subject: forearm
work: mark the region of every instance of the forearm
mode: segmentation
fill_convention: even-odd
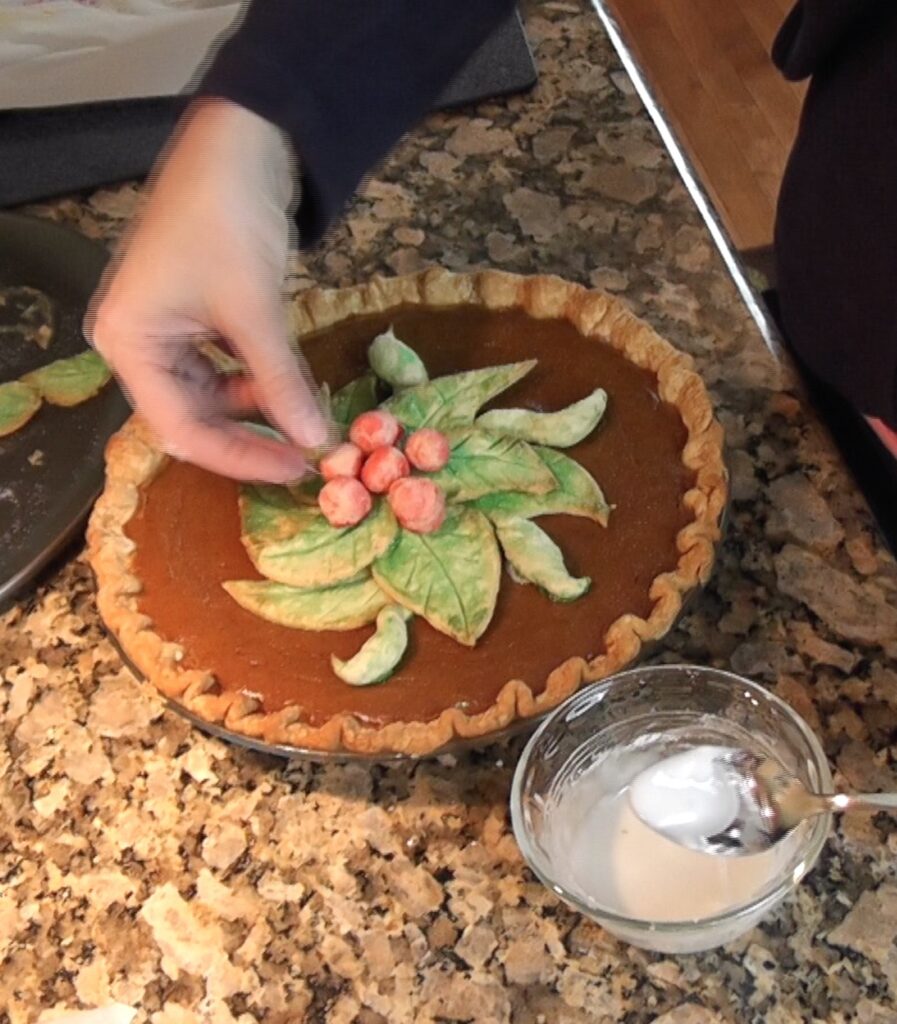
[[[302,204],[298,217],[302,244],[308,245],[319,239],[366,172],[429,110],[451,77],[500,20],[514,8],[509,0],[329,0],[255,0],[239,30],[219,51],[200,86],[199,95],[224,97],[252,111],[283,130],[302,159]]]

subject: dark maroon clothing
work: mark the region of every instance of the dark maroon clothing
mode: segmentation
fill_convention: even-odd
[[[893,0],[802,0],[792,11],[774,44],[773,57],[786,76],[796,80],[812,75],[797,139],[788,165],[779,200],[775,238],[781,315],[787,338],[805,365],[867,415],[875,415],[897,428],[897,2]]]

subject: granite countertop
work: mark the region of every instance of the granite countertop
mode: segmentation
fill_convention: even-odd
[[[516,747],[393,767],[288,764],[229,746],[194,731],[126,671],[96,617],[91,572],[75,549],[0,621],[0,958],[0,1022],[48,1021],[62,1009],[122,1003],[153,1024],[326,1021],[334,1024],[457,1021],[571,1024],[688,1024],[820,1022],[882,1024],[897,1019],[897,838],[887,818],[843,820],[814,872],[775,916],[734,946],[712,954],[669,959],[628,948],[560,905],[524,867],[509,829],[507,802]],[[524,8],[541,75],[534,94],[427,121],[369,182],[325,247],[292,263],[290,290],[357,282],[376,272],[408,272],[429,264],[554,273],[609,289],[695,358],[716,400],[732,452],[733,492],[730,527],[714,579],[658,657],[727,666],[765,682],[800,712],[819,734],[843,784],[862,789],[897,788],[893,764],[897,721],[897,569],[877,538],[867,508],[814,416],[800,404],[790,375],[770,357],[593,12],[582,2],[546,2]],[[126,185],[31,208],[98,239],[114,240],[134,210],[136,187]]]

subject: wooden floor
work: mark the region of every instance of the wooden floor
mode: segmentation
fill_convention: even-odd
[[[757,249],[771,244],[776,198],[788,153],[796,130],[804,86],[785,82],[769,58],[770,45],[793,0],[605,0],[693,163],[738,249]]]

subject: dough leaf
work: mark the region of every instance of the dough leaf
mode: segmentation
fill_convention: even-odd
[[[374,373],[367,373],[356,379],[334,393],[330,398],[330,410],[333,420],[341,426],[347,429],[359,414],[377,408],[377,381]]]
[[[392,326],[386,331],[375,338],[369,347],[368,354],[369,363],[377,376],[397,391],[402,389],[427,383],[429,378],[425,365],[415,351],[395,336]]]
[[[541,515],[564,514],[589,518],[603,525],[607,524],[610,508],[599,486],[589,473],[574,460],[563,454],[546,447],[533,447],[535,451],[545,466],[550,469],[556,480],[556,489],[543,494],[510,493],[497,493],[482,497],[474,502],[472,506],[484,512],[496,525],[508,519],[530,519]]]
[[[487,518],[473,509],[455,506],[449,509],[445,522],[437,532],[424,535],[401,530],[394,546],[373,564],[372,570],[375,579],[390,599],[425,618],[435,628],[468,646],[473,646],[491,621],[500,584],[501,558],[493,530]]]
[[[289,490],[296,502],[300,505],[317,507],[319,494],[325,482],[319,474],[310,474],[298,483],[289,485]]]
[[[449,432],[451,451],[449,462],[443,469],[432,475],[432,479],[444,490],[448,498],[460,502],[473,500],[484,495],[507,491],[541,494],[551,491],[556,485],[554,475],[531,447],[522,440],[476,429]]]
[[[227,593],[244,609],[271,622],[285,627],[316,631],[344,631],[359,628],[375,620],[380,611],[389,601],[372,578],[365,577],[332,587],[316,588],[298,588],[266,580],[230,581],[222,584]]]
[[[329,384],[324,382],[319,386],[318,395],[318,403],[322,413],[327,421],[332,420],[333,416],[332,411],[332,398]]]
[[[346,662],[332,654],[331,663],[334,671],[339,678],[352,685],[363,686],[381,682],[390,676],[404,655],[408,641],[407,619],[412,615],[408,610],[398,605],[391,604],[386,606],[377,614],[376,631],[353,657]]]
[[[286,438],[281,432],[268,424],[247,420],[241,421],[241,425],[252,431],[262,437],[283,443],[289,443]]]
[[[250,557],[258,571],[271,580],[301,588],[329,586],[354,577],[387,551],[396,539],[398,525],[387,501],[377,501],[370,514],[356,526],[341,528],[331,526],[319,510],[311,507],[300,508],[298,516],[291,517],[299,526],[292,535],[280,541],[246,545]]]
[[[66,407],[75,406],[97,394],[111,377],[109,368],[100,356],[92,351],[85,351],[75,356],[55,361],[22,377],[22,382],[34,388],[49,403]]]
[[[19,381],[0,384],[0,437],[7,436],[21,427],[30,420],[40,407],[41,403],[41,397],[35,389],[27,384]]]
[[[279,542],[293,536],[302,526],[310,521],[312,509],[300,506],[288,487],[273,485],[243,485],[240,489],[239,501],[242,540],[247,549],[258,549],[264,545]]]
[[[586,593],[591,585],[590,578],[574,578],[567,571],[560,548],[540,527],[526,519],[510,519],[504,521],[496,527],[499,542],[509,563],[516,575],[535,584],[555,600],[565,602],[574,600]]]
[[[211,363],[213,368],[217,373],[227,376],[232,376],[245,373],[246,368],[242,362],[223,348],[210,338],[202,338],[196,346],[200,353]]]
[[[538,412],[522,409],[496,409],[485,412],[476,419],[476,426],[495,431],[533,443],[564,448],[573,446],[589,435],[599,423],[606,409],[607,393],[599,388],[585,398],[561,410],[554,412]]]
[[[520,380],[536,366],[536,359],[523,362],[463,372],[434,379],[427,383],[406,389],[386,402],[384,407],[391,412],[410,430],[426,426],[442,430],[473,424],[474,418],[481,407]]]

